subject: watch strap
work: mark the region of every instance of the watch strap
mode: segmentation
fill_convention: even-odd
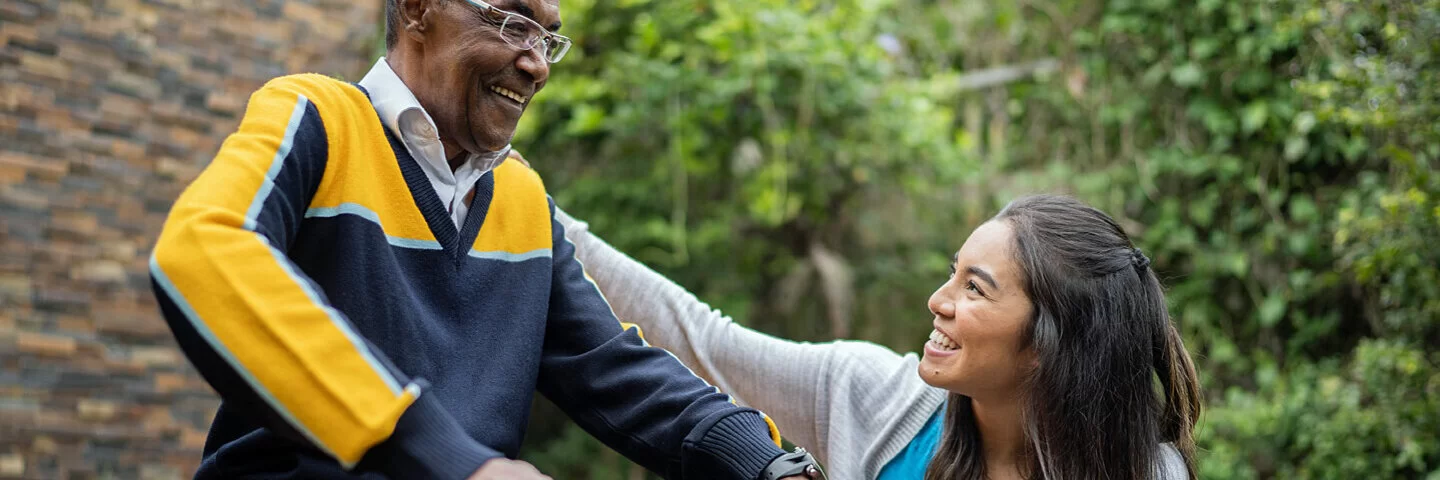
[[[816,480],[821,480],[825,479],[824,473],[811,455],[802,448],[797,447],[794,451],[780,456],[771,462],[762,473],[759,480],[776,480],[797,475],[802,475],[809,479]]]

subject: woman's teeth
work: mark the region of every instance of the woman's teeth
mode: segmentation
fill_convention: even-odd
[[[932,330],[928,341],[937,348],[941,350],[957,350],[960,348],[958,344],[953,341],[949,337],[937,330]]]
[[[494,92],[523,104],[527,98],[511,90],[498,86],[493,86],[489,88]]]

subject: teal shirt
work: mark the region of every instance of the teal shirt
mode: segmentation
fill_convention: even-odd
[[[942,435],[945,406],[942,402],[941,407],[935,412],[907,446],[886,464],[881,468],[876,480],[916,480],[923,479],[927,467],[934,455]],[[1177,450],[1171,444],[1165,444],[1162,449],[1162,464],[1159,479],[1184,480],[1189,479],[1184,461]]]
[[[942,419],[945,408],[943,403],[905,448],[887,463],[880,471],[877,480],[909,480],[922,479],[929,463],[932,458],[941,438],[943,427]]]

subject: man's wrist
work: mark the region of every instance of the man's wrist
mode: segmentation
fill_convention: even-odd
[[[491,459],[503,457],[500,453],[477,442],[463,431],[458,424],[433,396],[422,393],[400,418],[390,438],[370,450],[362,461],[362,467],[368,470],[378,470],[393,478],[466,478]]]
[[[682,458],[682,472],[675,476],[690,479],[756,479],[773,460],[785,454],[770,438],[769,430],[759,412],[746,408],[730,408],[721,412],[717,412],[698,424],[685,441],[684,454]]]

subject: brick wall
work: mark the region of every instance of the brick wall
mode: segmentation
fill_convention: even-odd
[[[381,1],[298,0],[0,0],[0,478],[183,478],[193,473],[216,402],[214,395],[178,352],[153,302],[147,272],[148,253],[171,202],[205,164],[237,124],[249,94],[271,77],[307,70],[355,79],[368,68],[377,33]]]

